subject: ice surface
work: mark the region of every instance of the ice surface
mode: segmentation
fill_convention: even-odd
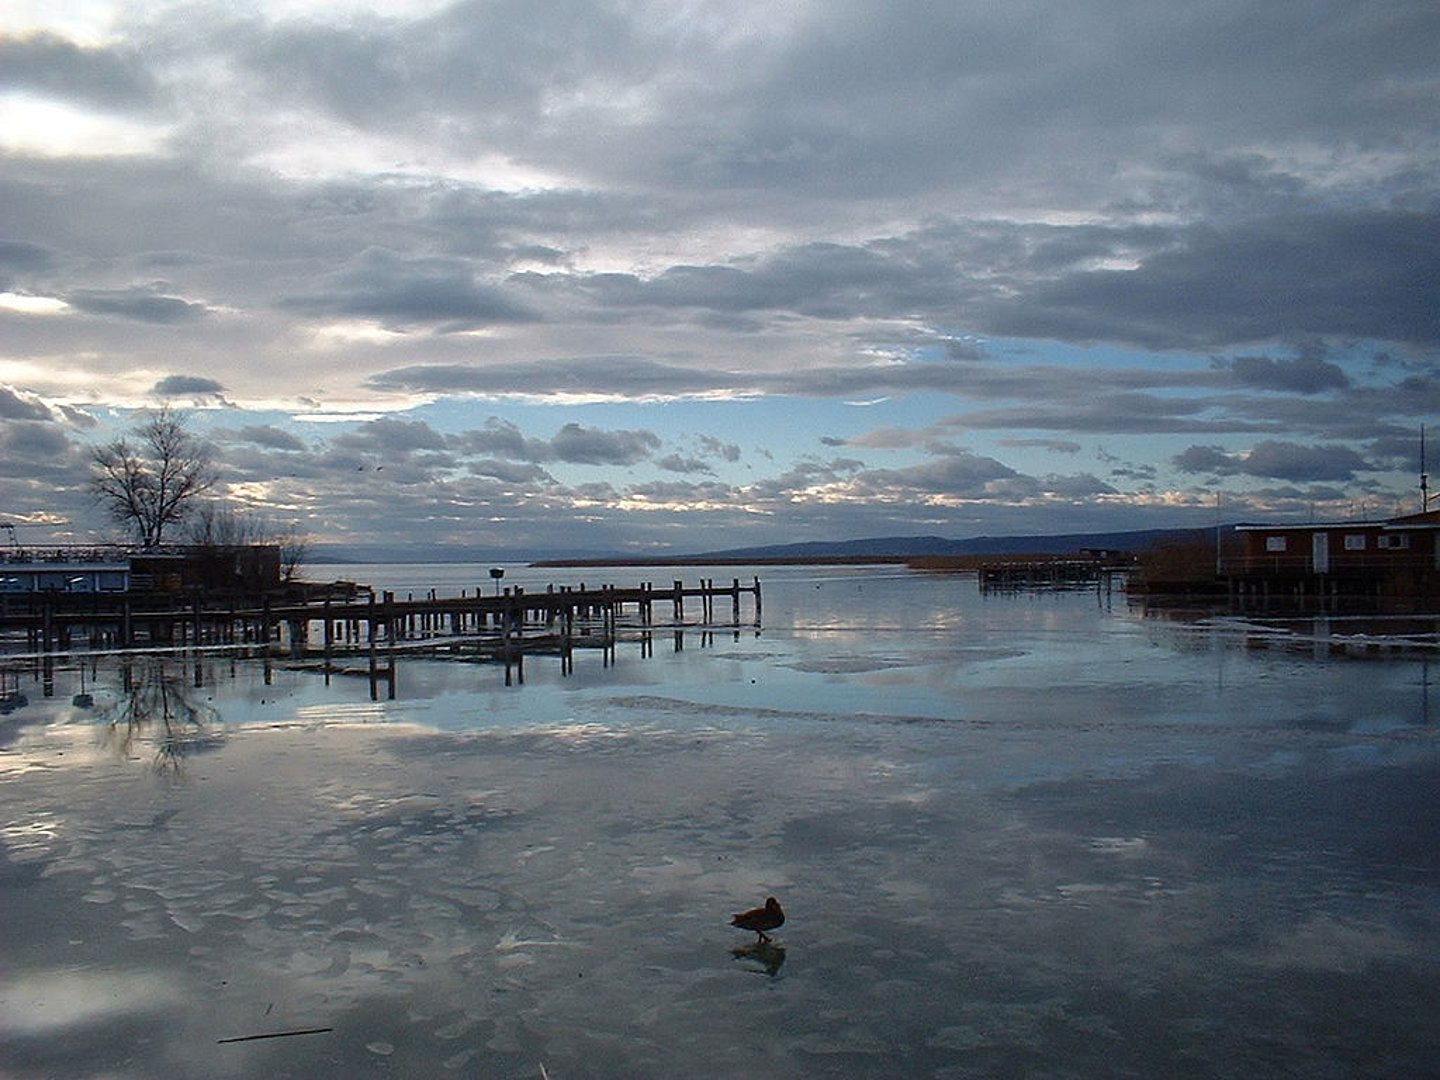
[[[130,682],[200,699],[184,726],[121,710],[117,670],[101,671],[95,711],[76,714],[61,671],[52,700],[37,686],[0,732],[0,1065],[7,1076],[220,1077],[339,1076],[646,1077],[1435,1075],[1440,1036],[1432,1022],[1440,976],[1440,769],[1425,653],[1404,648],[1360,660],[1323,649],[1251,648],[1251,626],[1161,623],[1081,594],[980,599],[972,581],[850,570],[767,577],[767,627],[651,655],[624,641],[612,666],[587,653],[565,677],[554,658],[531,657],[525,686],[505,687],[498,669],[403,657],[396,701],[370,702],[365,680],[342,680],[227,658],[183,679],[132,670]],[[789,917],[769,948],[727,925],[730,912],[779,896]],[[329,1028],[317,1033],[222,1045],[219,1039]]]

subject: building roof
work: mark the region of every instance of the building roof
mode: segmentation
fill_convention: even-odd
[[[1299,531],[1375,529],[1390,527],[1390,522],[1381,520],[1371,521],[1320,522],[1267,523],[1249,524],[1239,524],[1235,526],[1236,531]]]
[[[1440,510],[1431,510],[1425,512],[1393,518],[1387,523],[1387,527],[1398,528],[1440,528]]]
[[[1308,522],[1241,524],[1235,526],[1236,531],[1305,531],[1379,529],[1440,529],[1440,509],[1426,512],[1399,516],[1386,519],[1333,522]]]

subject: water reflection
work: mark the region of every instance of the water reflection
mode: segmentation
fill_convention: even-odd
[[[1246,647],[1246,630],[1107,615],[1087,596],[977,597],[973,584],[834,576],[766,591],[776,623],[758,635],[655,628],[608,657],[577,648],[570,664],[533,653],[507,689],[502,666],[399,653],[401,699],[367,700],[364,678],[323,680],[318,669],[207,655],[107,658],[83,674],[96,709],[73,705],[80,673],[60,667],[57,697],[42,698],[40,668],[21,673],[32,704],[0,722],[0,1058],[15,1076],[540,1076],[682,1076],[830,1077],[1070,1075],[1435,1075],[1440,1039],[1432,1019],[1439,962],[1440,760],[1428,721],[1429,651],[1381,651],[1359,663],[1310,648]],[[779,943],[740,943],[714,913],[773,887],[806,918],[794,966]],[[124,750],[221,748],[180,785],[136,768],[93,767],[94,727]],[[218,1040],[329,1028],[317,1039]]]
[[[193,676],[188,683],[184,667],[160,656],[143,656],[123,661],[120,671],[121,692],[112,704],[101,710],[101,744],[112,749],[121,758],[135,758],[138,744],[149,743],[154,747],[153,769],[176,776],[182,775],[187,756],[219,747],[224,737],[218,728],[219,712],[208,702],[200,702],[197,688],[204,686],[204,668],[198,658],[193,661]]]
[[[0,715],[7,715],[29,704],[28,696],[20,689],[20,671],[0,668]]]
[[[772,942],[757,942],[731,949],[731,955],[735,960],[743,962],[748,969],[761,973],[773,978],[777,976],[786,959],[786,947]]]

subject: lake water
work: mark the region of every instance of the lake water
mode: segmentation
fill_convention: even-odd
[[[1430,684],[1437,623],[1146,617],[1119,593],[980,594],[973,579],[874,567],[744,569],[764,584],[764,627],[719,625],[623,635],[613,655],[580,649],[568,674],[557,656],[532,655],[508,687],[502,666],[401,655],[392,700],[360,678],[214,652],[9,662],[0,732],[0,1073],[9,1077],[1432,1077],[1440,1063],[1440,753]],[[486,566],[361,566],[336,573],[403,595],[494,588]],[[506,586],[729,580],[737,570],[506,569]],[[768,947],[727,919],[774,894],[789,916]]]

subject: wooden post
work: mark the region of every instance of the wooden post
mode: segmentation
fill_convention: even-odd
[[[560,635],[559,644],[562,662],[562,675],[568,675],[573,672],[573,639],[574,608],[572,604],[567,604],[558,612],[560,624]]]

